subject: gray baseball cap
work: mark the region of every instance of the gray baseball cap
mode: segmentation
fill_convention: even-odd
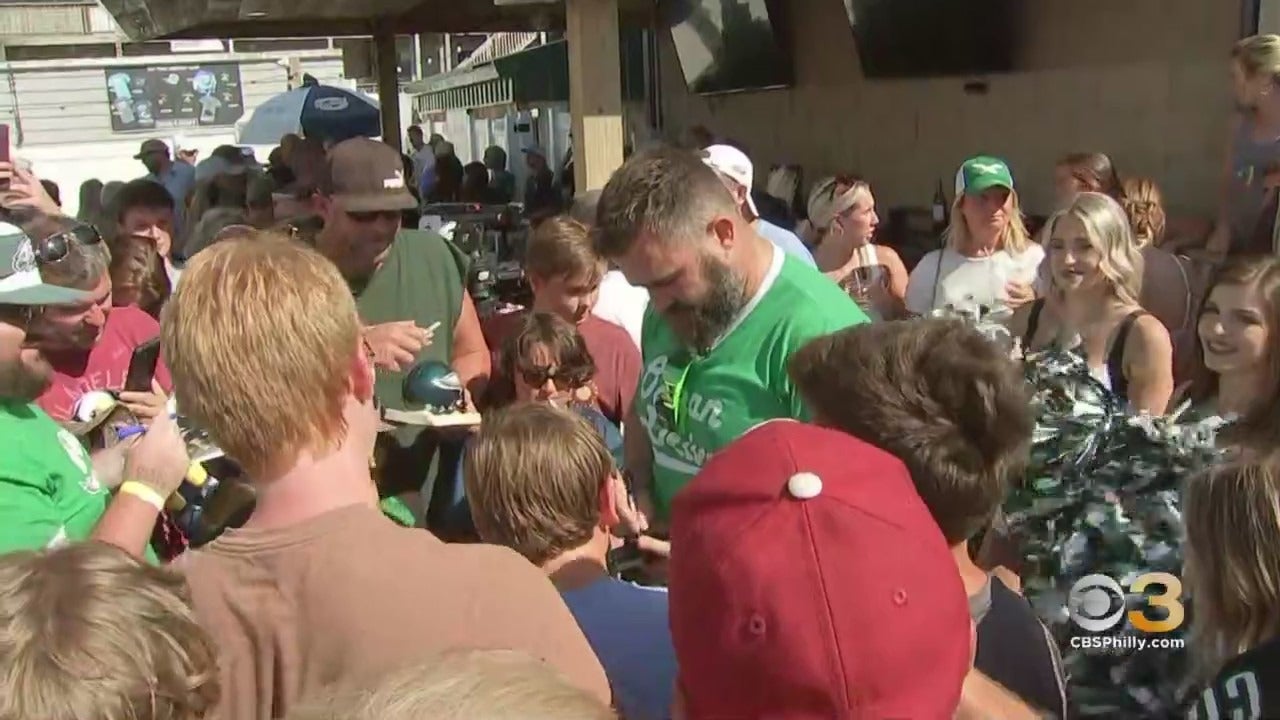
[[[0,304],[17,305],[53,305],[77,302],[91,297],[91,293],[45,282],[41,276],[36,252],[32,241],[22,229],[11,223],[0,221]]]

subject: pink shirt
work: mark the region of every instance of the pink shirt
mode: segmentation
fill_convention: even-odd
[[[134,349],[159,334],[159,324],[155,319],[137,307],[114,307],[108,317],[101,336],[89,353],[45,353],[54,369],[53,382],[37,400],[37,404],[57,421],[72,420],[76,403],[83,394],[95,390],[123,390]],[[168,369],[161,360],[154,377],[167,392],[171,391],[171,380]]]

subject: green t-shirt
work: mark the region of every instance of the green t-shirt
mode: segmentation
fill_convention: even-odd
[[[424,329],[439,321],[431,343],[418,354],[416,361],[433,360],[452,364],[454,330],[461,311],[469,261],[454,245],[435,233],[418,230],[400,230],[387,259],[363,287],[353,288],[360,317],[367,326],[410,319]],[[432,434],[419,427],[407,427],[396,430],[380,467],[381,489],[385,495],[426,488],[428,496],[436,470],[436,446]],[[378,369],[374,394],[385,408],[406,409],[402,389],[404,373]]]
[[[97,481],[88,453],[77,438],[59,425],[33,403],[0,400],[0,436],[3,440],[3,449],[0,453],[0,553],[47,548],[88,539],[105,510],[110,498],[109,492]]]
[[[654,493],[659,517],[667,518],[672,497],[695,476],[709,456],[763,421],[780,418],[806,419],[806,412],[785,368],[791,355],[813,338],[868,321],[867,316],[847,294],[823,274],[775,248],[774,261],[759,291],[725,335],[705,356],[694,357],[656,311],[647,310],[642,329],[642,350],[644,369],[635,401],[638,414],[647,431],[653,450]],[[671,410],[671,397],[680,399],[678,410]]]

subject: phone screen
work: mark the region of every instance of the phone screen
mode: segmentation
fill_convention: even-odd
[[[160,347],[160,341],[158,337],[138,346],[133,352],[124,390],[134,392],[143,392],[150,391],[152,382],[159,359]]]

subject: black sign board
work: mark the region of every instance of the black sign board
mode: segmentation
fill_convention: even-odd
[[[141,66],[106,68],[105,73],[112,127],[117,132],[233,125],[244,113],[240,73],[238,63],[213,63],[198,65],[166,66]]]

